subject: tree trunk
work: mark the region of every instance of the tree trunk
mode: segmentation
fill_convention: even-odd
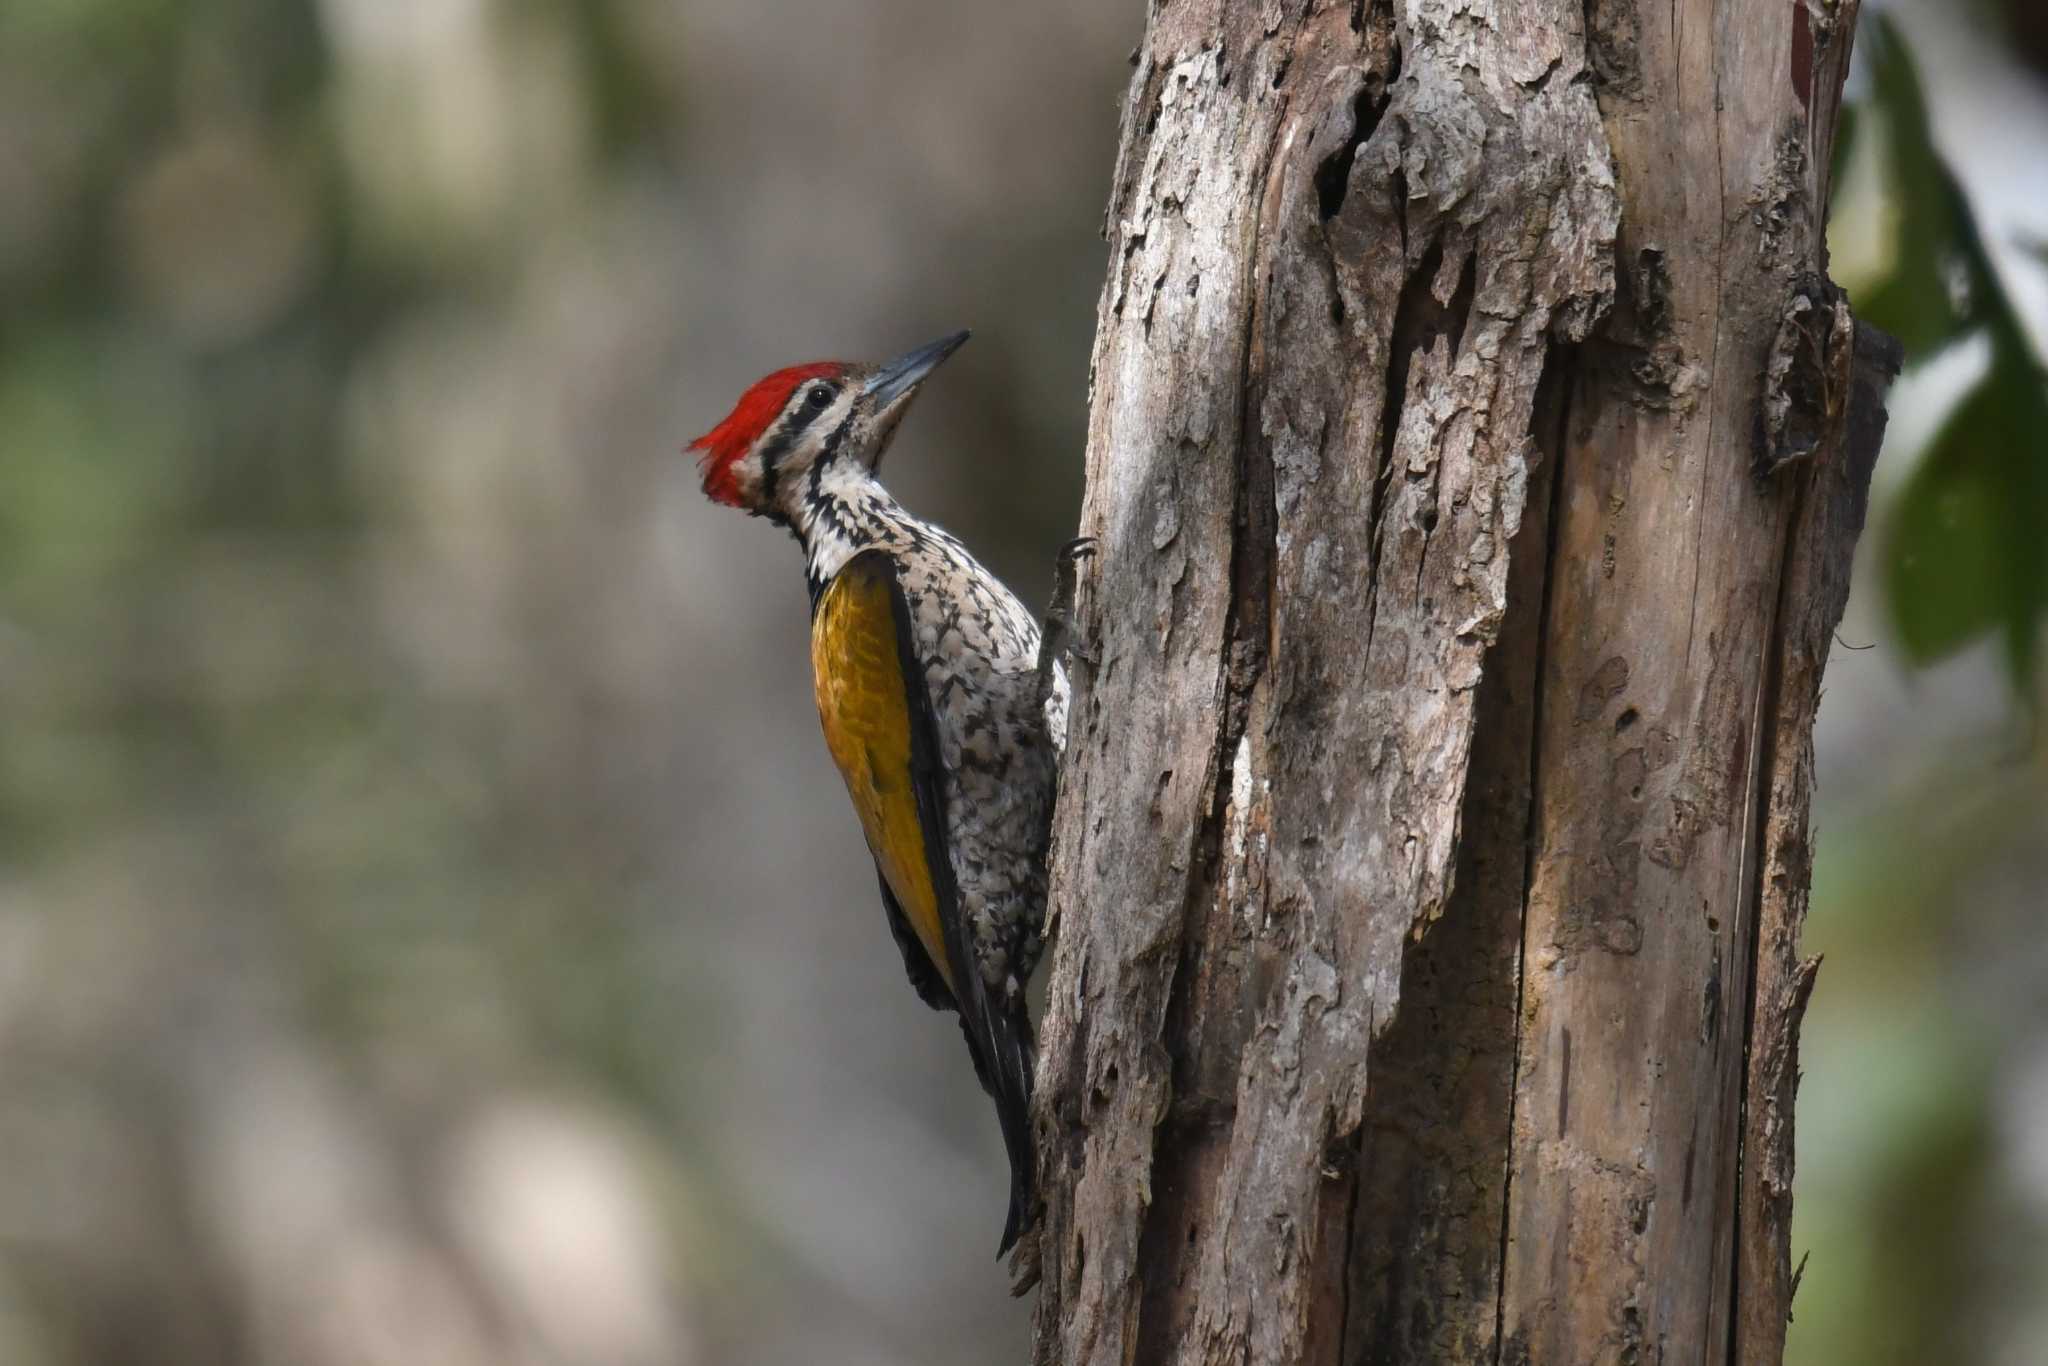
[[[1063,916],[1051,974],[1037,1117],[1045,1181],[1036,1359],[1048,1363],[1777,1361],[1792,1289],[1787,1246],[1795,1034],[1813,971],[1795,952],[1806,887],[1811,725],[1895,357],[1854,328],[1822,269],[1828,157],[1857,0],[1315,0],[1287,5],[1155,0],[1130,93],[1106,231],[1113,247],[1096,342],[1084,530],[1100,538],[1057,829],[1053,902]]]

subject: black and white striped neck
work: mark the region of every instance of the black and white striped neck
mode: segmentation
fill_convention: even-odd
[[[914,528],[914,520],[866,470],[836,460],[814,467],[791,511],[790,524],[805,552],[807,584],[814,609],[826,586],[854,555],[873,546],[900,546]]]

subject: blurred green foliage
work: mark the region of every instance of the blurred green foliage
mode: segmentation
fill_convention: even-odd
[[[1981,195],[1997,161],[1963,140],[2004,120],[2014,144],[2042,156],[2043,128],[1993,82],[2028,78],[1985,68],[2005,18],[1978,6],[1939,4],[1906,16],[1867,5],[1857,35],[1860,95],[1844,112],[1831,240],[1857,316],[1899,336],[1907,347],[1908,379],[1893,391],[1894,435],[1880,463],[1879,502],[1843,638],[1883,633],[1895,648],[1884,657],[1849,649],[1832,659],[1823,711],[1814,888],[1802,949],[1824,959],[1802,1038],[1794,1258],[1804,1258],[1786,1354],[1791,1366],[1915,1366],[1929,1362],[2034,1362],[2048,1349],[2048,1170],[2040,1137],[2048,1066],[2048,944],[2039,933],[2048,846],[2048,765],[2015,761],[2003,736],[2004,693],[2029,720],[2040,709],[2039,632],[2048,592],[2048,388],[1994,242],[1963,181]],[[1936,143],[1930,104],[1945,112],[1950,150]],[[1990,78],[1979,92],[1951,88],[1980,73]]]
[[[1877,136],[1898,213],[1897,239],[1887,277],[1852,299],[1858,315],[1899,337],[1915,360],[1976,335],[1989,345],[1989,370],[1957,405],[1890,508],[1883,532],[1884,583],[1902,651],[1916,665],[1937,661],[1990,634],[2000,641],[2015,692],[2030,706],[2036,703],[2039,625],[2048,607],[2048,381],[1986,247],[1970,203],[1933,142],[1924,92],[1914,59],[1889,15],[1870,15],[1861,45],[1871,71],[1870,97],[1855,126]]]
[[[277,1306],[342,1268],[352,1242],[413,1263],[414,1313],[384,1302],[363,1317],[438,1362],[537,1359],[551,1325],[479,1326],[479,1307],[518,1288],[456,1224],[454,1163],[516,1104],[561,1125],[596,1168],[646,1202],[684,1250],[696,1236],[662,1201],[700,1202],[704,1135],[688,1084],[703,1063],[672,1045],[700,1028],[713,994],[648,943],[654,912],[590,735],[584,670],[464,667],[454,631],[410,639],[398,609],[407,590],[440,591],[474,633],[479,595],[448,591],[463,573],[417,528],[451,520],[423,504],[445,452],[400,438],[417,465],[392,479],[393,378],[423,356],[480,367],[480,323],[508,332],[534,285],[536,248],[617,204],[606,161],[672,123],[673,74],[610,26],[622,7],[532,0],[510,7],[207,0],[9,0],[0,12],[0,1040],[0,1361],[16,1366],[80,1362],[376,1359],[350,1325],[350,1288],[330,1284],[329,1323],[277,1320]],[[657,1284],[611,1344],[689,1357],[705,1339]],[[321,1201],[321,1181],[263,1165],[309,1161],[356,1193],[358,1209],[322,1214],[301,1261],[265,1252],[294,1226],[288,1195]],[[243,1107],[251,1143],[290,1145],[294,1075],[328,1123],[308,1153],[235,1153],[208,1131]],[[564,100],[563,134],[517,147],[432,145],[525,108],[552,120]],[[272,1210],[268,1229],[238,1230],[231,1212],[245,1181]],[[756,1249],[743,1216],[725,1234],[735,1267]],[[444,383],[443,410],[470,417],[478,396]],[[423,117],[422,106],[464,98],[479,108]]]
[[[1100,197],[1133,17],[1074,0],[1032,10],[904,0],[847,8],[771,0],[10,0],[0,4],[0,1366],[224,1363],[677,1366],[704,1359],[952,1362],[1023,1315],[990,1267],[952,1255],[1000,1221],[1000,1147],[952,1033],[903,990],[859,852],[808,710],[801,575],[786,542],[699,500],[681,447],[750,376],[824,348],[882,355],[964,322],[982,329],[897,455],[903,488],[1034,593],[1074,512]],[[1071,157],[1009,155],[1028,135]],[[930,459],[972,435],[976,462]]]

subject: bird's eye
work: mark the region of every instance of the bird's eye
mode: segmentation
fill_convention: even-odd
[[[833,397],[833,392],[830,387],[821,385],[813,388],[809,393],[807,401],[812,407],[822,409],[830,403]]]

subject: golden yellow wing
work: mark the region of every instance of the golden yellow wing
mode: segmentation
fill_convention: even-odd
[[[825,589],[812,619],[812,659],[816,699],[828,747],[846,785],[884,884],[927,957],[951,991],[955,984],[941,917],[940,895],[951,891],[944,867],[935,889],[933,858],[945,858],[930,712],[921,674],[914,672],[893,567],[885,553],[869,551],[853,557]],[[914,982],[918,976],[915,962],[909,964]]]

